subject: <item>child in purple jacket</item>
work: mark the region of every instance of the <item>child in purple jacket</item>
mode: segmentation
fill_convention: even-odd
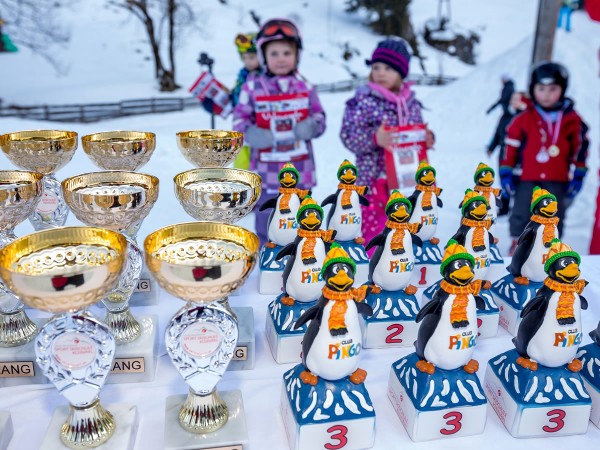
[[[367,197],[370,202],[370,206],[362,206],[362,234],[367,242],[381,231],[386,222],[385,205],[389,196],[389,191],[385,177],[384,148],[390,146],[392,139],[391,132],[386,130],[385,126],[407,125],[423,123],[420,106],[409,86],[404,80],[408,76],[410,55],[409,44],[401,38],[393,37],[379,43],[367,65],[371,66],[368,84],[357,89],[355,96],[346,103],[340,136],[344,146],[356,155],[356,162],[359,172],[356,184],[369,186]],[[428,129],[427,136],[427,148],[433,147],[433,135]]]
[[[317,96],[316,90],[299,76],[297,68],[302,48],[301,35],[294,23],[286,19],[271,19],[263,25],[256,38],[256,45],[259,58],[266,69],[265,73],[247,81],[243,86],[234,112],[233,129],[244,133],[245,141],[251,148],[250,170],[257,172],[263,179],[262,203],[276,196],[280,187],[278,173],[285,162],[292,162],[301,175],[299,186],[308,189],[316,185],[315,163],[310,140],[322,135],[325,130],[325,114]],[[304,117],[281,120],[269,128],[257,125],[257,119],[264,111],[265,97],[277,100],[280,108],[293,107],[303,101],[309,113]],[[262,246],[267,240],[267,225],[269,213],[256,211],[255,216],[256,231]],[[278,140],[278,136],[285,135],[285,130],[289,127],[289,142]],[[295,95],[303,96],[301,100],[293,99],[286,103],[286,98]]]

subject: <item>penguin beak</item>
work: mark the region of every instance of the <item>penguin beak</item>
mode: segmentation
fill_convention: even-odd
[[[455,271],[451,274],[450,273],[450,278],[454,281],[459,285],[467,285],[474,277],[474,273],[468,265],[466,265]]]
[[[312,230],[320,226],[321,222],[318,218],[317,218],[315,213],[310,213],[309,216],[302,220],[301,222],[307,229]]]
[[[539,210],[544,214],[544,215],[550,217],[554,216],[557,212],[557,202],[552,201],[545,207]]]
[[[345,270],[340,270],[334,277],[327,279],[327,283],[335,289],[339,291],[343,291],[353,284],[354,281],[353,278],[349,277]]]
[[[410,216],[407,211],[405,206],[401,206],[397,211],[394,212],[389,216],[397,222],[403,222],[410,217]]]
[[[494,178],[491,173],[492,172],[487,172],[484,176],[479,179],[479,183],[484,186],[488,186],[492,184],[494,180]]]
[[[340,180],[347,184],[351,184],[355,182],[356,178],[357,178],[352,171],[353,170],[347,170],[340,178]]]
[[[575,263],[571,263],[565,268],[556,272],[557,277],[566,282],[571,283],[579,277],[580,273],[578,265]]]
[[[471,215],[476,218],[480,219],[484,218],[487,214],[487,209],[486,204],[482,203],[473,210],[471,211]]]
[[[434,172],[428,172],[427,174],[422,177],[421,177],[420,181],[425,185],[430,185],[434,183],[435,181],[435,177],[433,173]]]
[[[295,185],[296,183],[296,181],[289,172],[286,172],[280,182],[284,187],[290,187]]]

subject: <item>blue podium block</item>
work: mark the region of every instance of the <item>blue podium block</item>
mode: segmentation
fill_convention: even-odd
[[[592,343],[581,348],[580,347],[579,358],[583,364],[583,368],[580,373],[592,401],[590,420],[593,424],[600,428],[600,346],[594,343]]]
[[[283,257],[281,261],[275,260],[276,256],[283,247],[281,246],[276,246],[273,248],[263,246],[260,252],[259,259],[259,292],[262,294],[278,294],[282,292],[283,284],[283,274],[287,260],[289,259],[289,256]]]
[[[413,277],[410,282],[413,285],[420,289],[425,289],[441,279],[441,276],[439,270],[443,255],[438,245],[434,245],[429,241],[424,241],[422,247],[419,247],[413,244],[413,250],[415,257],[415,268],[413,272]]]
[[[534,297],[537,291],[543,284],[542,282],[531,282],[527,285],[522,285],[514,282],[514,276],[509,274],[492,284],[491,290],[494,300],[498,306],[500,316],[499,321],[500,325],[508,331],[511,335],[516,336],[521,319],[520,315],[526,303]]]

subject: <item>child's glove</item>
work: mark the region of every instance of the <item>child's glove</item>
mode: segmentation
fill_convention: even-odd
[[[244,133],[244,140],[253,148],[260,148],[258,149],[273,147],[273,135],[269,129],[261,128],[255,125],[251,125]]]
[[[568,199],[573,199],[579,192],[581,190],[584,179],[586,173],[586,169],[576,168],[572,179],[569,183],[567,190],[566,195]]]
[[[318,125],[317,120],[311,117],[307,117],[307,118],[297,123],[294,129],[294,133],[297,139],[301,140],[306,141],[310,140],[316,137],[318,133]]]
[[[512,168],[508,167],[501,167],[499,171],[500,176],[501,180],[501,185],[504,192],[509,196],[515,194],[515,188],[514,184]]]

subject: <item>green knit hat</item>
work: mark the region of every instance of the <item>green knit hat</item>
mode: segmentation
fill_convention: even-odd
[[[255,41],[256,37],[256,33],[239,33],[235,38],[234,42],[237,48],[239,54],[242,55],[246,53],[257,53]]]
[[[581,258],[579,254],[566,244],[562,243],[559,239],[553,239],[551,242],[551,247],[547,254],[548,258],[544,265],[544,271],[548,274],[550,268],[553,263],[560,258],[569,256],[574,258],[577,262],[577,264],[581,264]]]
[[[474,182],[477,183],[477,180],[479,176],[482,172],[487,171],[491,172],[492,176],[495,178],[495,172],[493,168],[489,166],[482,162],[481,161],[476,169],[474,176]]]
[[[540,186],[535,186],[532,191],[532,197],[530,209],[530,212],[534,213],[533,212],[536,206],[539,202],[545,198],[548,198],[557,201],[557,198],[553,194],[546,190],[539,187]]]
[[[339,167],[337,173],[337,178],[340,179],[340,177],[344,170],[350,168],[348,169],[353,169],[356,175],[358,172],[358,170],[356,166],[349,161],[348,160],[344,160]]]
[[[338,263],[345,263],[351,266],[356,273],[356,263],[352,260],[348,254],[340,244],[335,241],[331,246],[327,254],[322,266],[320,274],[323,275],[328,267],[333,264]]]
[[[418,182],[423,171],[427,170],[431,170],[433,173],[435,177],[436,175],[436,170],[426,161],[421,161],[419,165],[415,174],[415,181]]]
[[[322,218],[324,216],[324,212],[320,205],[310,196],[306,196],[302,202],[298,211],[296,215],[296,220],[300,223],[300,219],[303,212],[308,209],[313,209],[318,210]]]
[[[280,170],[278,174],[278,179],[281,179],[283,174],[286,172],[290,172],[295,174],[298,181],[300,180],[300,174],[293,164],[288,162],[289,163],[284,164]]]
[[[489,205],[486,199],[482,195],[475,191],[471,189],[467,189],[464,196],[461,207],[461,212],[463,216],[465,211],[469,204],[475,201],[482,201],[488,208]]]
[[[445,251],[440,268],[440,273],[443,277],[444,270],[448,264],[456,260],[461,259],[465,259],[471,262],[472,266],[476,265],[475,264],[475,258],[469,253],[465,247],[461,245],[455,240],[452,239],[448,241],[446,246]]]
[[[397,203],[401,202],[405,204],[409,213],[412,211],[412,205],[409,199],[407,198],[401,193],[397,190],[393,190],[391,195],[389,198],[385,208],[385,211],[387,211],[389,207]]]

